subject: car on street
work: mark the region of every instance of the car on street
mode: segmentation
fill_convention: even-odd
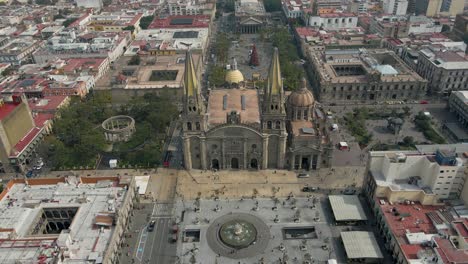
[[[173,233],[175,234],[172,234],[170,241],[173,243],[176,243],[178,238],[178,234],[177,233]]]
[[[33,170],[31,170],[26,173],[26,177],[30,178],[31,177],[33,176]]]
[[[155,220],[152,220],[149,224],[147,228],[148,232],[152,232],[154,230],[155,224],[156,223]]]
[[[305,173],[300,173],[296,176],[299,178],[308,178],[311,176],[309,174]]]
[[[421,99],[420,104],[427,104],[430,103],[426,100],[422,100]]]
[[[318,190],[318,187],[314,187],[306,186],[302,188],[302,192],[314,192]]]

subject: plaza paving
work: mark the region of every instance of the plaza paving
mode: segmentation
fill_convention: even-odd
[[[293,171],[279,170],[243,171],[236,171],[226,170],[215,172],[198,170],[184,171],[178,171],[177,186],[176,197],[188,200],[192,200],[198,197],[205,198],[212,198],[216,196],[222,198],[236,198],[257,196],[258,197],[270,197],[274,195],[278,197],[285,197],[292,193],[295,195],[305,197],[307,194],[301,191],[304,186],[311,186],[319,188],[318,192],[325,193],[339,193],[344,189],[351,186],[360,187],[363,181],[365,167],[361,166],[346,166],[344,167],[324,168],[317,171],[309,171],[310,178],[297,178],[297,173]]]
[[[331,218],[328,202],[324,195],[315,195],[316,207],[312,208],[314,198],[281,198],[276,202],[272,199],[265,198],[253,199],[242,199],[200,200],[199,206],[195,201],[183,201],[179,199],[176,206],[176,212],[181,232],[177,247],[177,254],[179,258],[179,263],[202,263],[206,264],[219,263],[264,263],[277,263],[286,257],[292,263],[300,263],[307,259],[313,263],[324,262],[331,258],[336,258],[341,262],[345,262],[343,248],[339,246],[339,231],[332,232],[332,229],[339,229],[343,227],[330,226]],[[213,241],[207,241],[217,238],[207,232],[212,226],[217,224],[216,220],[224,216],[234,215],[241,213],[252,215],[261,220],[269,228],[269,232],[262,231],[261,235],[269,235],[268,239],[263,240],[263,245],[257,251],[250,254],[239,256],[246,249],[236,250],[227,254],[219,254],[212,249]],[[315,230],[308,236],[285,239],[284,227],[307,227]],[[199,230],[200,242],[193,242],[188,238],[185,243],[183,230]],[[196,207],[201,209],[197,212],[193,211]],[[295,217],[299,217],[299,222],[294,221]],[[272,210],[276,205],[277,211]]]

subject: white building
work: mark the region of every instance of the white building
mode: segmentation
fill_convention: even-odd
[[[287,18],[297,18],[302,17],[303,13],[302,7],[303,5],[301,0],[285,0],[282,4],[283,10]]]
[[[101,0],[76,0],[76,3],[78,7],[91,8],[101,9],[103,6],[103,1]]]
[[[318,16],[313,16],[309,17],[309,25],[315,27],[321,27],[326,30],[329,29],[337,29],[356,28],[357,26],[358,18],[355,14],[351,13],[333,13],[329,14],[321,14]]]
[[[405,15],[407,11],[408,5],[408,0],[383,0],[382,5],[383,3],[383,9],[384,13],[388,14],[399,15]]]
[[[408,22],[409,27],[408,30],[408,34],[413,34],[434,33],[440,33],[442,30],[442,26],[440,23],[436,23],[432,18],[429,18],[425,16],[410,16]]]
[[[119,253],[122,249],[123,233],[127,231],[129,218],[135,199],[135,179],[116,178],[106,179],[90,177],[86,178],[67,177],[69,178],[16,180],[9,183],[4,195],[0,196],[0,209],[2,213],[0,220],[0,236],[2,243],[0,250],[0,263],[99,263],[108,264],[117,262]]]
[[[459,197],[463,188],[465,181],[465,173],[466,159],[459,156],[453,146],[450,145],[446,147],[442,145],[440,149],[432,150],[427,149],[419,151],[376,151],[370,152],[369,168],[368,169],[373,178],[373,182],[380,188],[380,191],[400,193],[400,196],[410,197],[410,195],[401,193],[413,191],[417,193],[423,192],[429,195],[435,195],[436,200]],[[389,189],[386,191],[384,187]]]

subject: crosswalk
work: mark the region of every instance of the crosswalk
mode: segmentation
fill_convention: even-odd
[[[174,208],[174,205],[171,203],[156,203],[153,208],[153,211],[151,217],[152,219],[161,218],[165,218],[172,217]]]

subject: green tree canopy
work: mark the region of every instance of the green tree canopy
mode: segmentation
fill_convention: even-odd
[[[150,15],[152,16],[145,16],[140,19],[140,27],[143,29],[147,29],[151,23],[154,19],[155,18],[154,15]]]

